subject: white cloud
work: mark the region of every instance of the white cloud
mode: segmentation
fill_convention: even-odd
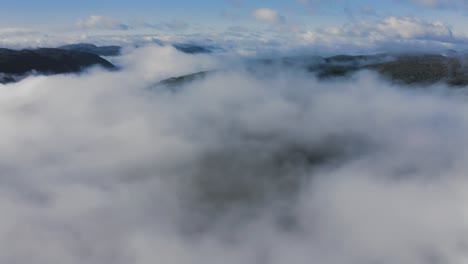
[[[171,46],[161,47],[155,47],[152,45],[148,45],[145,47],[134,50],[129,54],[116,58],[116,62],[128,69],[133,70],[133,75],[139,79],[144,80],[147,82],[157,82],[158,80],[165,79],[175,76],[179,76],[195,72],[202,71],[212,70],[220,66],[218,61],[211,56],[205,54],[205,55],[190,56],[180,52]]]
[[[23,28],[0,28],[0,47],[7,48],[25,48],[41,46],[46,46],[46,44],[54,43],[56,41],[48,42],[48,40],[50,37],[42,32],[33,29]]]
[[[278,13],[278,11],[268,8],[260,8],[253,11],[253,17],[258,20],[261,21],[272,23],[283,23],[286,19]]]
[[[392,17],[394,16],[382,19],[376,23],[362,21],[349,23],[341,27],[331,28],[325,28],[322,32],[332,34],[353,37],[368,37],[380,39],[387,38],[417,39],[419,38],[431,40],[449,41],[453,38],[453,34],[449,26],[441,22],[432,22],[413,17]]]
[[[5,37],[11,37],[29,35],[34,34],[38,33],[38,32],[32,29],[24,28],[0,28],[0,36]]]
[[[375,25],[376,31],[383,35],[387,35],[389,37],[412,38],[421,38],[432,39],[445,40],[449,41],[453,36],[451,29],[448,26],[441,22],[431,22],[425,21],[421,19],[410,17],[388,17],[379,23]],[[368,30],[372,33],[372,27]]]
[[[96,29],[102,29],[121,30],[125,30],[129,29],[129,26],[114,18],[110,17],[96,15],[92,15],[85,19],[81,19],[77,22],[77,26],[81,28]]]
[[[183,20],[170,20],[172,21],[168,21],[156,23],[151,23],[143,21],[139,21],[131,24],[136,28],[139,27],[147,27],[164,31],[174,32],[175,31],[179,32],[180,31],[185,31],[189,29],[191,25],[187,22]]]
[[[19,83],[0,86],[0,210],[2,214],[0,225],[0,263],[139,264],[159,263],[204,264],[312,263],[401,263],[406,264],[463,263],[467,260],[466,245],[468,238],[468,176],[468,108],[465,90],[455,90],[442,86],[410,90],[383,82],[366,73],[346,81],[320,82],[305,73],[287,71],[281,68],[267,76],[249,73],[248,69],[221,71],[198,82],[186,85],[174,92],[161,87],[149,89],[152,84],[164,77],[201,68],[216,57],[183,55],[171,48],[149,47],[128,54],[120,72],[92,71],[84,74],[29,78]]]
[[[448,25],[438,21],[433,22],[413,17],[395,17],[391,16],[375,22],[363,21],[357,21],[348,23],[341,26],[329,27],[321,28],[315,31],[311,31],[303,32],[300,38],[311,43],[326,45],[348,45],[356,48],[379,49],[383,50],[392,48],[401,49],[409,48],[414,49],[428,49],[463,48],[468,44],[468,40],[462,36],[456,36]]]

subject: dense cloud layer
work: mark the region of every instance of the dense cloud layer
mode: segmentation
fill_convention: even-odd
[[[225,70],[184,86],[176,92],[162,87],[150,89],[151,84],[168,77],[217,67],[221,59],[206,55],[188,56],[171,48],[150,47],[135,50],[118,61],[123,68],[122,72],[106,72],[96,69],[86,74],[28,78],[18,83],[0,86],[0,209],[3,213],[0,225],[0,263],[89,263],[93,264],[148,263],[328,263],[464,263],[468,255],[467,166],[468,152],[468,106],[464,89],[454,90],[439,86],[410,89],[393,86],[368,73],[361,73],[350,80],[319,82],[305,73],[280,69],[273,74],[251,74],[244,70]]]

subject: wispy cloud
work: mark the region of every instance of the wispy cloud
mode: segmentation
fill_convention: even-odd
[[[32,29],[26,28],[0,28],[0,36],[5,37],[23,36],[26,35],[35,34],[39,32],[37,31]]]
[[[92,15],[87,18],[78,20],[77,25],[79,28],[92,29],[117,30],[128,30],[130,27],[126,24],[114,18],[110,17],[96,15]]]
[[[156,23],[155,23],[140,21],[133,24],[131,25],[136,28],[140,27],[141,28],[151,28],[166,31],[170,31],[174,32],[185,31],[189,29],[191,25],[186,21],[182,20],[171,20],[169,21],[164,21]]]

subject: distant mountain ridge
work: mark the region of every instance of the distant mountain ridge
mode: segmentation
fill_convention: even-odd
[[[117,69],[113,64],[97,55],[85,52],[76,51],[51,48],[43,48],[31,50],[13,50],[0,48],[0,83],[14,82],[23,75],[33,71],[44,74],[78,73],[87,68],[93,66],[100,66],[106,69],[112,70]]]
[[[93,44],[85,43],[78,43],[76,44],[71,44],[58,47],[60,49],[77,51],[86,52],[94,54],[101,56],[116,56],[120,55],[122,47],[118,46],[98,46]]]
[[[71,44],[58,47],[59,49],[72,50],[86,52],[95,54],[101,56],[117,56],[121,54],[122,47],[118,46],[98,46],[93,44],[87,43],[78,43],[76,44]],[[174,48],[184,53],[191,54],[197,54],[212,53],[214,48],[213,47],[197,45],[193,44],[181,43],[176,44],[171,44]],[[162,43],[158,45],[163,45]]]
[[[213,47],[203,46],[192,44],[173,44],[172,46],[178,50],[185,53],[190,54],[197,54],[212,53],[213,51]]]
[[[459,54],[454,51],[449,51],[444,54],[388,54],[384,53],[372,55],[340,55],[325,57],[308,55],[289,57],[246,60],[247,69],[254,74],[275,74],[276,69],[284,69],[305,71],[315,75],[318,79],[323,80],[348,77],[361,70],[367,70],[377,72],[383,77],[392,82],[409,85],[423,85],[439,83],[445,83],[452,86],[468,86],[468,57],[465,53]],[[44,48],[28,50],[22,50],[0,49],[0,83],[6,83],[18,81],[27,74],[31,72],[43,74],[78,73],[87,68],[96,65],[109,69],[117,69],[114,65],[98,54],[110,54],[121,49],[117,46],[109,46],[99,47],[92,44],[81,43],[64,46],[60,49],[56,48]],[[155,85],[169,86],[173,88],[183,84],[201,79],[217,71],[216,69],[209,71],[192,73],[187,75],[176,76],[162,81]],[[208,52],[209,48],[188,44],[184,44],[184,46],[174,45],[178,49],[184,48],[186,52],[194,54]]]
[[[17,50],[0,48],[0,83],[9,83],[19,81],[31,73],[48,75],[52,74],[71,73],[79,73],[84,69],[91,66],[98,65],[108,69],[117,69],[114,65],[100,56],[119,56],[123,47],[117,46],[99,46],[88,43],[78,43],[76,44],[65,45],[57,48],[44,48]],[[212,53],[212,47],[207,47],[191,44],[174,44],[173,47],[182,52],[190,54],[208,53]]]
[[[451,56],[447,56],[436,54],[387,54],[383,53],[374,55],[338,55],[329,57],[311,56],[303,56],[287,57],[276,59],[268,59],[252,60],[247,63],[247,68],[254,74],[259,69],[271,66],[279,66],[292,69],[304,70],[313,74],[320,80],[324,80],[338,78],[346,78],[361,70],[370,70],[378,73],[384,78],[392,82],[408,85],[425,85],[439,83],[443,83],[453,86],[468,86],[468,55],[460,55],[452,53]],[[174,87],[180,85],[200,79],[216,71],[194,73],[182,76],[177,76],[161,81],[158,85],[162,85]],[[262,75],[269,71],[261,70]]]

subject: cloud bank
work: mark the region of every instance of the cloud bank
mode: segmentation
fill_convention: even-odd
[[[129,26],[123,23],[118,20],[111,17],[102,16],[96,15],[92,15],[87,18],[78,20],[77,25],[79,28],[94,29],[100,29],[121,30],[125,30],[129,29]]]
[[[447,24],[439,21],[428,21],[414,17],[398,17],[390,16],[374,22],[362,21],[360,20],[344,24],[343,26],[321,28],[315,31],[309,31],[302,33],[301,38],[307,43],[319,45],[340,47],[341,50],[352,49],[390,51],[406,51],[417,50],[421,51],[440,50],[451,48],[463,50],[466,46],[467,41],[466,37],[455,35]]]
[[[117,62],[124,68],[119,72],[106,72],[96,69],[81,75],[35,76],[14,84],[0,85],[0,208],[2,215],[0,226],[0,263],[155,263],[270,263],[412,263],[463,263],[467,260],[468,232],[467,190],[468,108],[465,89],[451,90],[443,86],[409,89],[388,84],[365,72],[345,81],[320,82],[303,72],[279,68],[251,73],[241,67],[220,72],[181,87],[177,91],[153,86],[155,82],[168,77],[213,68],[226,59],[203,55],[189,56],[169,47],[149,47],[128,53]]]
[[[356,53],[399,52],[415,51],[440,52],[450,49],[461,51],[468,50],[468,36],[453,29],[451,25],[440,21],[423,19],[413,16],[382,16],[369,6],[364,6],[356,10],[348,9],[350,20],[340,25],[328,26],[320,26],[298,22],[297,18],[288,20],[276,10],[269,8],[259,8],[247,14],[259,22],[251,26],[232,25],[215,29],[179,19],[155,22],[140,20],[123,21],[110,17],[95,15],[79,20],[75,26],[58,32],[44,32],[39,30],[15,28],[0,28],[0,47],[13,48],[55,47],[66,44],[86,42],[101,45],[141,46],[148,44],[164,44],[187,43],[217,47],[221,50],[242,54],[286,53],[296,50],[314,52],[320,54]],[[222,16],[240,23],[243,17],[238,9],[233,12],[227,11]],[[362,15],[357,16],[355,11]]]

